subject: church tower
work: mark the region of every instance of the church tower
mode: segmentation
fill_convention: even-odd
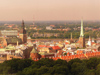
[[[85,47],[85,39],[83,29],[83,20],[81,20],[81,28],[79,40],[79,47],[81,48]]]
[[[27,41],[27,36],[24,23],[24,20],[22,20],[22,24],[19,36],[19,38],[21,38],[23,43],[26,43]]]

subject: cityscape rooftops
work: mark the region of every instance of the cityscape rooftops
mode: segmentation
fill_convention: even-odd
[[[15,37],[10,37],[6,39],[8,44],[10,43],[11,44],[17,44],[17,40],[20,45],[22,42],[21,38]]]

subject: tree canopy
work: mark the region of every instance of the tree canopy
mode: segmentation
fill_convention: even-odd
[[[59,59],[55,61],[52,59],[44,58],[38,61],[34,61],[30,59],[13,59],[0,64],[0,74],[13,75],[100,75],[100,58],[94,58],[96,57],[88,59],[81,60],[77,58],[78,59],[73,59],[68,62],[64,60]]]

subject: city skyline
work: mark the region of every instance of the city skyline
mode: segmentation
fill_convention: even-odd
[[[0,6],[1,12],[0,17],[0,21],[19,21],[23,19],[26,21],[33,21],[31,20],[38,21],[49,21],[66,20],[81,20],[82,16],[83,18],[83,20],[94,20],[92,21],[100,20],[100,1],[98,0],[87,0],[89,1],[85,0],[74,0],[76,1],[72,0],[69,1],[65,0],[9,0],[11,1],[5,0],[0,0]]]

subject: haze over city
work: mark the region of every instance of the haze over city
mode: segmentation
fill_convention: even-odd
[[[100,0],[0,0],[0,21],[19,21],[23,19],[26,21],[33,21],[31,20],[40,21],[54,21],[59,20],[57,21],[62,20],[79,20],[83,17],[84,20],[91,20],[93,21],[100,20]]]
[[[100,75],[100,0],[0,0],[0,75]]]

